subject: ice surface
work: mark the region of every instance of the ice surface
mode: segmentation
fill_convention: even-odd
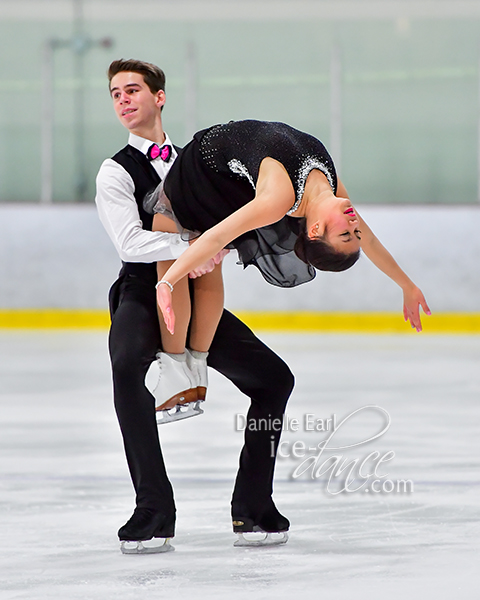
[[[299,420],[299,431],[284,430],[282,452],[291,456],[278,459],[274,500],[292,524],[288,545],[266,548],[233,548],[235,537],[231,530],[229,504],[242,438],[235,415],[245,413],[248,401],[227,381],[213,373],[203,416],[163,426],[160,431],[168,470],[174,486],[178,513],[174,553],[126,557],[120,553],[116,532],[133,511],[133,495],[112,404],[106,333],[0,333],[0,534],[0,599],[154,599],[303,599],[442,598],[478,599],[480,491],[478,426],[480,413],[480,338],[418,335],[376,336],[271,335],[262,337],[289,363],[298,381],[287,411],[290,420]],[[366,457],[371,452],[396,454],[378,470],[392,480],[411,480],[414,492],[371,493],[361,490],[335,494],[335,486],[328,487],[327,475],[290,477],[303,459],[291,457],[294,441],[312,447],[326,439],[328,432],[306,431],[304,418],[340,420],[368,404],[382,408],[360,411],[338,430],[338,445],[362,441],[388,425],[388,431],[372,442],[332,453],[349,459]]]

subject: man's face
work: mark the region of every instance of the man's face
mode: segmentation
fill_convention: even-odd
[[[160,110],[165,102],[165,95],[164,91],[160,90],[154,94],[144,81],[143,75],[133,72],[120,72],[113,77],[110,84],[110,91],[115,111],[121,123],[129,130],[133,132],[136,130],[153,127],[160,116]]]

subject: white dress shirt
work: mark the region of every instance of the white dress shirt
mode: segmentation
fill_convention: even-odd
[[[97,190],[95,200],[100,220],[105,228],[115,247],[122,261],[150,263],[159,261],[177,259],[188,247],[188,242],[181,239],[180,235],[175,233],[154,232],[143,229],[134,194],[134,183],[129,173],[119,164],[111,159],[106,159],[101,166],[96,180]],[[165,162],[159,157],[151,161],[162,182],[177,156],[176,152],[167,134],[164,144],[172,145],[172,155],[169,162]],[[146,155],[149,148],[154,142],[129,133],[128,144],[136,148]]]

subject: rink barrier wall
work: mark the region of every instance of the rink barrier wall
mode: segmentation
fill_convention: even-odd
[[[109,288],[117,278],[121,263],[116,251],[101,224],[94,206],[85,204],[40,206],[4,204],[0,203],[0,310],[37,310],[106,311]],[[388,206],[360,205],[360,212],[412,280],[420,286],[434,314],[463,314],[480,313],[480,272],[477,261],[480,251],[480,237],[477,232],[480,211],[479,207],[421,206]],[[376,314],[403,310],[401,289],[363,255],[354,268],[342,273],[320,272],[308,285],[285,289],[267,284],[254,266],[243,269],[238,264],[237,252],[232,252],[225,258],[222,270],[225,284],[225,305],[236,313],[261,315],[254,320],[264,322],[263,313],[319,313]]]
[[[254,330],[278,332],[360,333],[383,334],[398,334],[415,332],[403,319],[402,314],[383,312],[364,312],[360,313],[340,312],[294,312],[280,311],[270,312],[236,311],[237,316]],[[0,310],[0,329],[54,329],[103,330],[108,329],[110,322],[109,313],[104,310],[72,310],[50,309],[39,310],[12,309],[8,310]],[[429,316],[422,315],[423,332],[433,334],[480,334],[480,313],[439,313]]]

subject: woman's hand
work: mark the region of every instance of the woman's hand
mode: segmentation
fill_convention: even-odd
[[[188,278],[194,279],[202,276],[211,272],[212,272],[216,265],[213,258],[208,261],[199,267],[189,272],[188,276],[190,277]]]
[[[189,273],[189,278],[193,279],[209,273],[213,271],[216,265],[220,264],[225,256],[229,253],[229,249],[224,249],[219,252],[211,259],[204,264],[197,268],[193,270]]]
[[[175,319],[175,315],[173,310],[172,299],[172,293],[170,287],[167,283],[161,283],[157,285],[157,302],[159,306],[161,311],[168,331],[173,335],[174,331]]]
[[[405,321],[409,321],[412,327],[418,332],[422,331],[422,328],[420,316],[420,306],[422,307],[425,314],[430,315],[431,313],[423,294],[419,288],[413,285],[403,289],[404,297],[404,301],[403,312]]]

